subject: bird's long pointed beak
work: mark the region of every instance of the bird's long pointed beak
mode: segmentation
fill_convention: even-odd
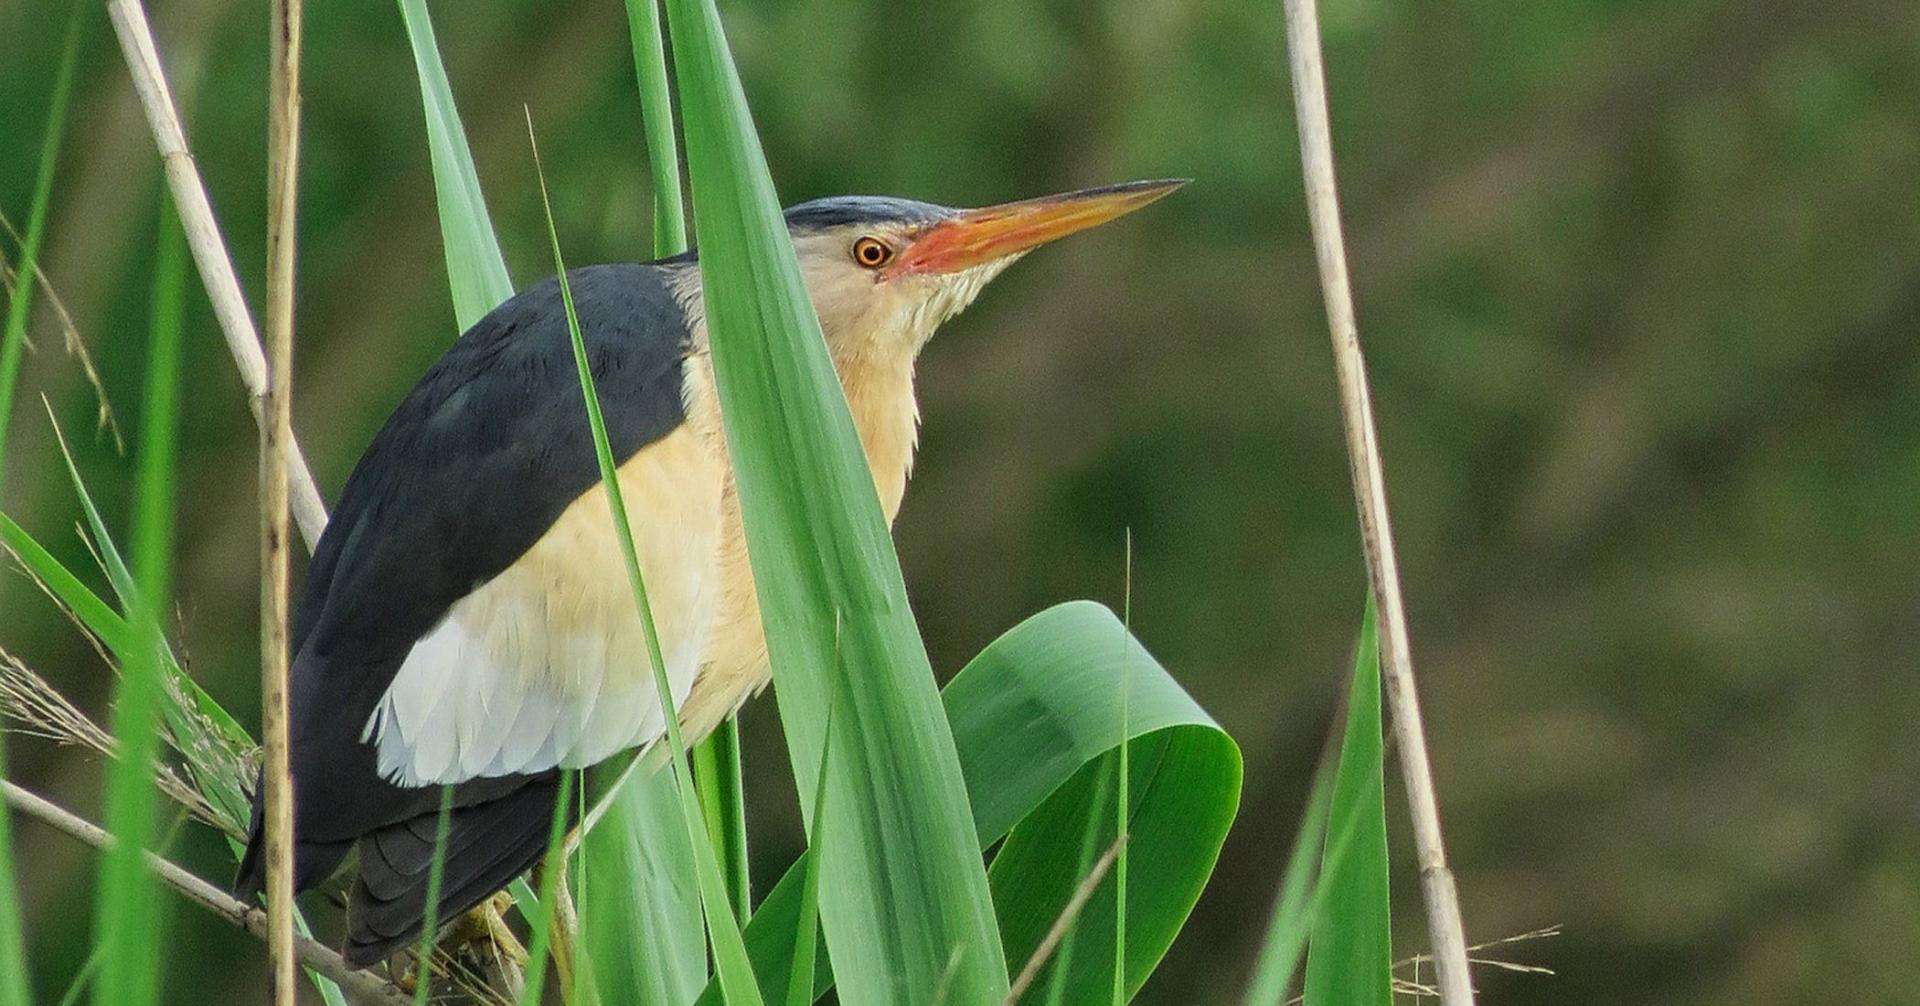
[[[906,275],[951,273],[1032,249],[1043,243],[1105,223],[1149,204],[1186,184],[1186,179],[1129,182],[962,211],[923,230],[884,271],[888,278]]]

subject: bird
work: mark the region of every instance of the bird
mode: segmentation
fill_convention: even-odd
[[[452,787],[436,918],[453,919],[505,888],[545,853],[562,774],[656,742],[665,720],[597,462],[558,277],[547,277],[499,305],[460,336],[405,395],[353,468],[308,566],[290,637],[289,725],[294,807],[294,889],[303,892],[329,880],[355,852],[358,869],[348,888],[344,958],[358,968],[379,962],[420,939],[444,788]],[[710,731],[768,683],[770,674],[712,370],[697,249],[659,261],[585,266],[565,274],[599,397],[672,695],[689,744]],[[783,213],[793,249],[889,524],[903,501],[919,431],[914,364],[936,329],[963,309],[1007,266],[1040,245],[1144,207],[1185,181],[1136,181],[968,210],[883,196],[834,196],[797,204]],[[259,785],[235,893],[250,902],[266,884]]]

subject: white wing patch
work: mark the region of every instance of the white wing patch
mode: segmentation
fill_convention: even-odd
[[[456,603],[433,630],[415,644],[366,726],[363,738],[377,744],[379,773],[398,785],[419,786],[562,767],[583,767],[657,738],[665,729],[643,629],[635,607],[603,487],[598,485],[572,503],[548,532],[513,565]],[[703,659],[721,593],[719,563],[724,474],[719,460],[693,431],[684,426],[631,458],[618,472],[677,710],[684,701]]]

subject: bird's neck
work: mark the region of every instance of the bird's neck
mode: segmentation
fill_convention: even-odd
[[[892,521],[900,509],[916,449],[919,414],[914,387],[914,354],[918,347],[900,340],[901,351],[878,350],[872,343],[849,349],[844,341],[828,339],[830,350],[888,522]],[[717,397],[713,397],[708,335],[697,286],[691,286],[681,300],[693,322],[691,337],[693,356],[701,362],[700,372],[705,393],[692,395],[692,399],[708,399],[714,411],[708,418],[713,431],[718,434]],[[691,400],[690,412],[701,413],[702,403]]]
[[[916,447],[919,412],[914,391],[912,358],[858,354],[843,359],[836,355],[835,364],[887,518],[891,522],[901,506]]]

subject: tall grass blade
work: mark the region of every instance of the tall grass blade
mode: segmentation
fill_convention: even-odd
[[[644,628],[649,658],[671,753],[670,768],[689,838],[716,971],[731,1006],[758,1006],[762,1001],[738,923],[732,913],[717,858],[705,832],[686,750],[643,575],[640,566],[580,323],[574,304],[536,146],[534,154],[550,241],[587,417],[592,430],[597,459],[635,604]],[[533,135],[531,112],[527,113],[530,142]]]
[[[653,199],[653,253],[662,258],[680,253],[688,247],[668,75],[657,0],[626,0],[626,4],[642,118],[643,135],[648,157]]]
[[[626,0],[653,198],[653,255],[664,259],[684,251],[688,246],[667,69],[657,0]],[[751,914],[751,898],[740,743],[737,718],[729,717],[694,748],[693,763],[708,831],[719,853],[735,915],[743,921]]]
[[[56,1006],[72,1006],[80,1002],[93,978],[97,973],[103,958],[103,948],[96,944],[81,967],[77,972]]]
[[[681,819],[679,799],[671,773],[626,772],[621,764],[611,763],[591,772],[597,805],[607,785],[619,785],[605,819],[583,836],[580,865],[595,878],[578,892],[585,947],[594,963],[593,982],[603,1001],[646,1006],[682,1006],[708,982],[708,959],[694,855]],[[665,258],[686,249],[686,239],[673,119],[655,0],[629,0],[627,10],[653,199],[652,255]],[[694,750],[694,774],[701,791],[701,807],[726,867],[744,859],[744,827],[730,835],[715,824],[729,819],[728,807],[737,807],[737,783],[729,787],[724,761],[715,766],[723,741],[717,733]],[[731,895],[744,890],[730,868],[726,884]],[[736,917],[744,919],[747,905],[735,900]]]
[[[80,622],[119,658],[131,652],[134,644],[132,631],[124,618],[89,588],[71,571],[10,517],[0,512],[0,541],[47,589],[59,602],[71,611]]]
[[[541,866],[539,890],[534,911],[528,917],[533,934],[529,952],[529,970],[518,1002],[523,1006],[539,1006],[543,1001],[547,959],[556,922],[557,884],[563,872],[565,830],[575,773],[563,770],[560,777],[560,786],[551,821],[547,851]]]
[[[446,784],[442,789],[436,820],[434,852],[430,863],[420,947],[416,956],[416,984],[414,1000],[415,1006],[427,1006],[431,985],[430,965],[437,941],[440,922],[439,905],[444,876],[445,855],[450,829],[454,787]]]
[[[599,879],[580,885],[580,914],[593,920],[583,950],[599,959],[592,971],[594,986],[608,1000],[638,1004],[683,1002],[706,981],[707,957],[696,886],[686,883],[694,867],[684,836],[675,841],[678,796],[666,774],[639,775],[622,784],[608,819],[585,836],[581,866]],[[402,0],[401,7],[412,45],[426,113],[447,268],[460,324],[465,328],[512,292],[423,2]],[[687,242],[657,9],[648,2],[629,5],[646,136],[655,187],[655,255],[664,257],[682,250]],[[745,896],[745,839],[735,755],[732,774],[708,773],[703,779],[720,781],[722,800],[711,803],[725,819],[738,823],[727,834],[728,863],[737,865],[728,888]],[[536,910],[525,883],[516,885],[516,899],[526,913]],[[591,776],[618,784],[620,772],[599,770]]]
[[[81,1001],[99,971],[105,956],[105,943],[94,943],[90,949],[86,958],[69,983],[57,1006],[71,1006]],[[177,836],[186,819],[183,813],[175,818],[166,835],[157,843],[160,849],[170,852]]]
[[[0,485],[4,485],[4,474],[8,435],[16,384],[37,265],[38,248],[41,243],[77,53],[82,3],[75,2],[50,108],[26,235],[22,243],[17,283],[0,334]],[[26,1006],[31,997],[13,866],[9,814],[0,813],[0,1006]],[[0,738],[0,778],[6,777],[5,742]]]
[[[398,0],[419,83],[443,243],[443,253],[457,326],[464,331],[513,294],[512,284],[488,211],[424,0]],[[533,922],[532,914],[538,911],[537,896],[522,882],[512,888],[518,908]]]
[[[132,607],[137,592],[132,572],[105,525],[104,519],[82,477],[69,443],[50,404],[43,399],[52,431],[80,503],[87,527],[92,536],[95,553],[112,589],[123,607]]]
[[[464,331],[513,294],[512,283],[499,247],[442,61],[436,44],[425,0],[399,0],[421,87],[449,283],[458,327]]]
[[[1324,848],[1329,865],[1337,861],[1336,850],[1326,848],[1327,826],[1334,761],[1329,757],[1316,772],[1299,828],[1290,850],[1288,861],[1254,974],[1243,1001],[1244,1006],[1283,1006],[1294,978],[1302,951],[1306,947],[1315,916],[1319,891],[1315,882],[1319,854]]]
[[[809,850],[814,854],[807,857],[803,867],[798,921],[794,928],[795,943],[784,1002],[789,1006],[805,1006],[813,1000],[819,935],[818,904],[820,850],[826,839],[825,786],[833,744],[833,708],[830,707],[825,725],[818,782],[812,797],[812,828],[809,838]]]
[[[244,833],[249,806],[242,790],[242,762],[255,745],[242,728],[180,668],[161,640],[161,658],[169,687],[163,693],[162,709],[174,747],[183,755],[196,788],[207,801],[233,846],[233,836]],[[90,635],[104,646],[117,666],[140,660],[140,635],[132,625],[12,519],[0,513],[0,544],[39,585]],[[119,565],[119,554],[103,527],[97,525],[97,553],[105,565]],[[92,505],[83,483],[77,482],[84,504]],[[126,597],[139,595],[129,582]]]
[[[1115,860],[1114,951],[1115,966],[1112,970],[1112,1006],[1122,1006],[1125,1001],[1126,918],[1128,863],[1126,836],[1130,826],[1130,745],[1128,731],[1130,678],[1126,675],[1123,661],[1116,694],[1120,711],[1120,743],[1117,756],[1115,826],[1117,855]],[[1123,648],[1131,642],[1132,548],[1131,528],[1125,534],[1124,580],[1122,618],[1123,625],[1122,642]]]
[[[31,994],[11,849],[10,814],[0,810],[0,1006],[29,1006]],[[6,779],[5,738],[0,735],[0,779]]]
[[[696,988],[707,976],[707,947],[702,939],[686,939],[702,930],[697,895],[665,879],[691,873],[691,849],[662,839],[657,825],[677,819],[676,796],[668,779],[622,780],[620,772],[602,769],[588,776],[622,787],[608,820],[585,835],[581,867],[604,879],[580,885],[580,915],[594,920],[585,950],[606,946],[591,973],[596,989],[615,1002],[685,1002],[684,984]],[[424,105],[447,271],[457,321],[464,329],[514,293],[485,202],[424,2],[400,0]],[[638,8],[651,18],[653,50],[646,61],[636,56],[651,159],[667,171],[655,170],[657,208],[670,193],[673,207],[654,211],[658,254],[667,255],[685,247],[676,153],[672,147],[672,112],[664,91],[664,67],[659,69],[660,89],[649,89],[647,67],[659,63],[659,20],[650,8]],[[531,890],[520,882],[514,893],[523,915],[539,910]]]
[[[1348,834],[1342,855],[1336,859],[1329,853],[1322,866],[1322,896],[1309,943],[1304,991],[1306,1006],[1392,1006],[1392,967],[1388,859],[1386,837],[1379,647],[1375,608],[1370,595],[1365,611],[1349,698],[1347,723],[1332,784],[1327,830],[1330,835]]]
[[[0,334],[0,486],[3,486],[9,427],[33,290],[40,248],[45,232],[52,188],[68,110],[86,4],[75,0],[69,17],[62,56],[51,98],[27,224],[16,266],[17,283]],[[6,994],[7,979],[0,978],[0,997]],[[7,925],[0,921],[0,931]]]
[[[601,879],[580,885],[580,914],[596,920],[582,949],[591,956],[601,946],[591,982],[610,1002],[678,1004],[706,980],[707,957],[697,895],[678,879],[692,876],[691,853],[683,840],[675,842],[678,797],[666,775],[639,776],[620,784],[621,773],[602,768],[589,777],[622,786],[608,820],[585,836],[581,867]],[[413,50],[426,116],[446,262],[458,323],[464,329],[513,293],[425,8],[421,0],[402,0],[401,8]],[[670,110],[648,117],[650,151],[664,122],[665,155],[654,155],[656,163],[674,166]],[[656,214],[656,240],[661,220],[675,221],[664,237],[684,246],[684,226],[678,224],[678,174],[669,173],[676,208]],[[537,897],[523,881],[511,888],[524,915],[539,912]]]
[[[186,260],[183,237],[170,214],[163,216],[156,269],[146,395],[141,428],[133,542],[134,571],[142,604],[129,621],[139,641],[120,678],[111,721],[122,755],[109,766],[106,791],[106,823],[116,842],[103,859],[96,918],[96,937],[107,947],[95,1000],[122,1006],[146,1006],[157,1001],[160,949],[165,941],[155,881],[141,858],[153,843],[156,794],[150,768],[158,752],[159,707],[163,701],[164,639],[162,625],[170,595],[174,442],[176,435],[180,327]]]
[[[1107,811],[1118,744],[1113,701],[1116,657],[1128,673],[1132,863],[1127,916],[1126,989],[1134,995],[1164,955],[1205,885],[1237,809],[1241,777],[1238,747],[1136,641],[1118,655],[1112,643],[1124,633],[1120,620],[1100,604],[1074,602],[1047,609],[1012,628],[970,661],[942,693],[977,826],[976,849],[1005,839],[989,873],[1007,960],[1029,961],[1076,891],[1087,822],[1098,821],[1097,848],[1112,844],[1113,815]],[[806,865],[803,858],[766,894],[747,930],[748,947],[764,990],[777,997],[787,990]],[[1105,883],[1079,916],[1080,939],[1062,1000],[1077,1006],[1110,1002],[1113,964],[1111,882]],[[822,965],[814,990],[817,997],[833,985],[841,962],[835,956],[831,973]],[[833,842],[844,841],[844,818],[833,808]],[[852,746],[852,734],[841,732],[835,761]],[[699,1002],[712,1006],[721,1000],[711,984]]]
[[[751,914],[751,885],[745,814],[743,767],[737,717],[728,717],[692,750],[693,773],[698,789],[704,824],[721,865],[729,900],[736,917],[744,922]]]
[[[845,746],[827,778],[825,808],[835,821],[835,840],[822,855],[819,910],[845,1002],[909,1002],[996,1003],[1008,990],[1006,965],[954,743],[907,600],[888,528],[806,291],[719,19],[712,0],[669,0],[667,6],[684,126],[712,358],[791,762],[802,793],[815,790],[835,654],[863,671],[862,688],[849,691],[841,716]]]

